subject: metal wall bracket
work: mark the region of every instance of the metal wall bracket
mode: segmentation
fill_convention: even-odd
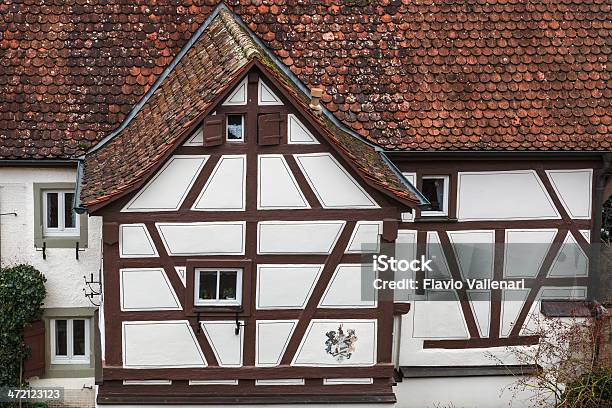
[[[94,279],[93,273],[90,274],[90,279],[88,280],[86,276],[83,276],[87,288],[82,288],[85,293],[85,297],[96,307],[100,306],[100,303],[96,304],[92,299],[96,296],[100,296],[102,291],[101,282]],[[94,284],[99,285],[99,290],[96,290],[90,286]],[[78,242],[77,244],[77,260],[78,258]]]

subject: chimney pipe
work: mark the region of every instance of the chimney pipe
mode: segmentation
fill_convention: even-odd
[[[312,109],[317,111],[321,111],[322,109],[321,105],[320,104],[320,97],[321,99],[323,93],[323,89],[319,88],[312,88],[311,91],[311,100],[309,106]]]

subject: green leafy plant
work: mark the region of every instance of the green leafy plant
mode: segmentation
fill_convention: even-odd
[[[13,387],[26,385],[22,375],[22,363],[29,355],[31,351],[23,342],[23,333],[26,326],[41,318],[43,301],[46,295],[45,283],[46,279],[38,270],[31,266],[24,264],[0,269],[0,386],[8,386]]]

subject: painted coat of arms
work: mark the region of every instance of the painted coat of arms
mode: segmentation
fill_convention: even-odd
[[[330,331],[326,333],[327,339],[325,343],[326,348],[326,352],[335,358],[339,362],[350,359],[355,349],[355,343],[357,340],[355,330],[351,329],[344,330],[342,325],[340,325],[337,331]]]

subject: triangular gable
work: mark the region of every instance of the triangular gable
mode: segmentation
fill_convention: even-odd
[[[222,104],[225,106],[246,105],[248,100],[247,87],[247,80],[246,78],[240,82],[234,89]]]
[[[369,185],[409,206],[415,206],[423,202],[418,193],[407,185],[381,156],[372,145],[347,133],[324,114],[311,112],[308,107],[309,99],[265,53],[228,10],[221,6],[217,16],[210,21],[203,33],[179,61],[171,63],[172,69],[158,85],[152,95],[133,116],[125,128],[86,156],[83,183],[81,189],[81,202],[91,211],[95,211],[141,186],[163,165],[177,146],[185,142],[206,115],[230,94],[248,70],[254,65],[274,79],[273,84],[296,103],[308,116],[309,123],[316,125],[317,129]]]
[[[258,105],[283,105],[281,100],[260,78],[258,86]]]
[[[288,144],[319,144],[315,137],[301,121],[297,116],[293,114],[288,114]]]

